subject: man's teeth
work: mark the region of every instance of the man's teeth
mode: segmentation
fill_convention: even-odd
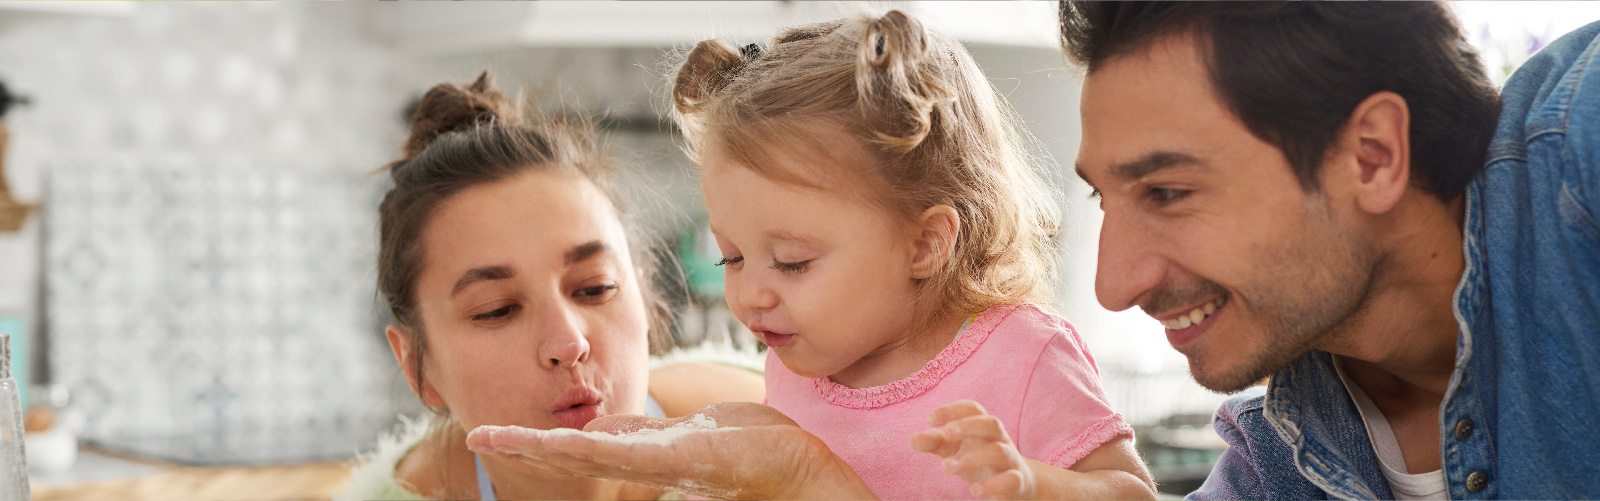
[[[1218,298],[1192,310],[1186,314],[1167,320],[1160,321],[1165,328],[1175,330],[1180,330],[1188,328],[1203,321],[1225,304],[1225,298]]]

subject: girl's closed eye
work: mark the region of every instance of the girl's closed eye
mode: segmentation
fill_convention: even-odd
[[[725,257],[719,260],[714,266],[727,266],[737,268],[742,262],[744,258],[741,256],[737,256],[733,257]]]
[[[772,268],[784,273],[791,274],[796,274],[805,272],[808,268],[812,260],[807,260],[795,262],[784,262],[775,259]]]

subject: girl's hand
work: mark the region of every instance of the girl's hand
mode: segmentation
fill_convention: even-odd
[[[935,428],[914,434],[910,439],[913,449],[945,457],[944,470],[947,474],[957,475],[970,484],[972,495],[993,499],[1033,499],[1038,495],[1038,482],[1028,462],[1020,453],[1008,435],[999,419],[987,413],[981,405],[971,400],[961,400],[935,409],[928,414],[929,424]]]
[[[761,404],[732,402],[712,405],[683,418],[665,419],[618,415],[593,420],[584,430],[617,435],[647,429],[664,429],[700,415],[714,419],[718,428],[686,434],[666,443],[615,440],[564,431],[478,428],[467,436],[467,446],[475,452],[493,454],[572,475],[629,481],[661,489],[720,499],[862,499],[874,497],[857,475],[819,439],[802,429],[776,409]]]

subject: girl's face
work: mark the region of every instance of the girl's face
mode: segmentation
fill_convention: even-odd
[[[724,259],[726,300],[733,313],[772,349],[789,370],[804,377],[830,377],[842,384],[873,380],[897,360],[891,355],[910,340],[916,292],[911,266],[914,255],[913,233],[891,213],[843,194],[770,180],[742,165],[710,152],[704,159],[702,185],[711,228]],[[803,173],[849,166],[793,164],[784,166]],[[863,162],[869,157],[863,152],[844,156]],[[866,171],[855,165],[853,172]]]
[[[607,198],[587,180],[574,175],[535,171],[498,182],[468,188],[437,206],[422,233],[423,263],[417,286],[418,305],[428,345],[421,393],[428,404],[447,407],[467,430],[482,425],[513,425],[543,429],[562,427],[580,428],[599,415],[642,412],[647,387],[648,323],[624,231]],[[404,334],[391,326],[389,337],[403,368],[410,372],[413,364]]]

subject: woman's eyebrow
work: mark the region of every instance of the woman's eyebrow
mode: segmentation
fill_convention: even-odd
[[[577,246],[568,251],[564,257],[564,264],[569,265],[578,263],[594,257],[603,253],[613,253],[611,247],[603,241],[595,240]]]
[[[509,266],[499,265],[495,266],[490,266],[474,268],[467,271],[460,277],[453,287],[450,297],[453,298],[468,286],[479,281],[508,279],[513,277],[514,273]]]

